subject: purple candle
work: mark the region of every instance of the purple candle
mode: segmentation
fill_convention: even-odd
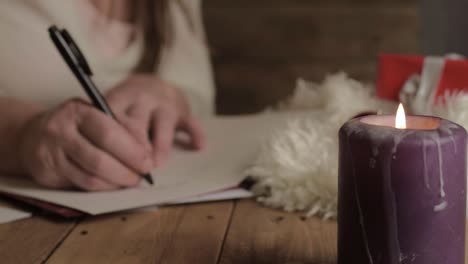
[[[395,116],[383,116],[372,115],[353,119],[340,128],[339,139],[340,154],[339,159],[338,236],[338,264],[463,264],[465,252],[466,180],[466,154],[467,138],[466,131],[461,126],[441,118],[422,116],[408,116],[405,124],[395,126]]]

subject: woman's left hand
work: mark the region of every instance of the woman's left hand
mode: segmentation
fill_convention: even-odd
[[[199,124],[191,114],[190,107],[183,93],[176,88],[150,75],[133,75],[121,83],[106,94],[106,98],[110,106],[120,123],[124,126],[135,136],[137,140],[145,145],[153,154],[153,159],[157,167],[167,159],[173,144],[175,133],[180,130],[187,133],[190,138],[190,143],[194,149],[201,149],[204,144],[204,136]]]

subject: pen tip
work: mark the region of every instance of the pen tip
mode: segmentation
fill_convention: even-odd
[[[150,174],[146,174],[145,173],[144,178],[150,185],[154,185],[153,179],[152,178]]]

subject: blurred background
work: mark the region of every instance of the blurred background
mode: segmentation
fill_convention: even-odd
[[[213,60],[217,85],[217,109],[220,114],[235,114],[256,112],[288,96],[293,90],[296,78],[301,77],[314,81],[321,81],[326,74],[342,70],[360,81],[373,82],[375,78],[378,53],[408,53],[443,54],[450,51],[465,52],[465,42],[453,39],[465,38],[456,32],[463,32],[468,26],[468,19],[464,19],[468,4],[467,0],[278,0],[204,0],[204,17]]]
[[[314,81],[321,81],[326,74],[342,70],[361,81],[371,82],[375,79],[377,56],[380,52],[405,53],[421,53],[421,3],[417,0],[204,0],[204,18],[211,49],[217,85],[217,108],[219,113],[224,114],[250,113],[262,110],[265,106],[273,104],[289,95],[293,90],[296,78],[301,77]]]

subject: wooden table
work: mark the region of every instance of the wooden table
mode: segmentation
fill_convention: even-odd
[[[151,211],[124,213],[93,217],[88,217],[78,221],[55,220],[38,216],[28,219],[6,224],[0,225],[0,263],[10,264],[35,263],[87,263],[188,263],[192,264],[215,263],[232,264],[245,263],[315,263],[320,264],[335,263],[336,255],[336,222],[312,218],[307,219],[297,214],[287,213],[262,207],[252,200],[241,200],[168,207]]]
[[[297,264],[301,263],[320,264],[336,263],[336,222],[312,218],[307,219],[297,214],[287,213],[262,207],[251,200],[242,200],[169,207],[156,210],[117,214],[95,217],[88,217],[79,221],[62,221],[38,216],[8,224],[0,225],[0,263],[10,264],[51,263],[63,264],[84,263],[181,263],[200,264],[209,263],[237,264],[242,263],[251,264]]]

